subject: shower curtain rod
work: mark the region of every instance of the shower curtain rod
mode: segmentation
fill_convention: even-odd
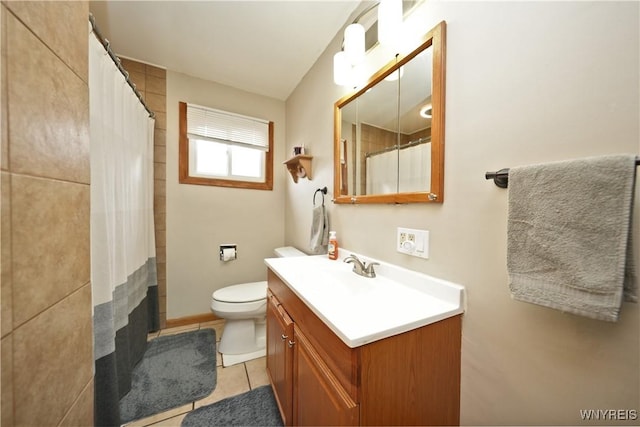
[[[509,168],[505,168],[494,172],[485,172],[485,179],[488,180],[493,179],[496,186],[503,188],[508,188]],[[640,166],[640,156],[636,156],[635,163],[636,167]]]
[[[365,154],[365,157],[369,157],[391,151],[399,149],[410,148],[408,147],[419,145],[425,143],[431,142],[431,137],[422,137],[416,140],[411,141],[405,144],[391,146],[381,150]]]
[[[98,28],[96,23],[95,18],[92,13],[89,13],[89,20],[91,24],[93,33],[97,38],[98,40],[103,46],[119,70],[125,78],[127,83],[132,89],[142,105],[149,114],[150,118],[155,118],[155,113],[148,108],[142,97],[140,93],[136,88],[135,84],[131,81],[129,77],[129,73],[125,70],[121,63],[121,60],[115,55],[110,46],[110,42],[105,38],[103,37]]]

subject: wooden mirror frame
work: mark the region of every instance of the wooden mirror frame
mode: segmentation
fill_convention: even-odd
[[[415,50],[408,54],[398,56],[384,66],[370,78],[366,85],[339,99],[334,105],[334,204],[386,203],[404,204],[409,203],[442,203],[444,199],[444,137],[445,115],[445,84],[446,22],[442,21],[424,35],[420,44]],[[432,104],[433,108],[431,134],[431,186],[430,191],[386,194],[358,195],[340,195],[343,187],[340,156],[341,148],[341,108],[361,95],[425,50],[433,45],[432,80]]]

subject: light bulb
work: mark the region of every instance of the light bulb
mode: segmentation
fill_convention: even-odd
[[[421,117],[426,118],[432,118],[432,105],[430,104],[426,104],[428,105],[423,106],[420,111],[419,113]]]
[[[352,65],[356,65],[364,61],[365,53],[365,28],[360,24],[355,23],[347,26],[344,32],[344,51]]]

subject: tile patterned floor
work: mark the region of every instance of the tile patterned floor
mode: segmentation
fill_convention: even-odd
[[[222,399],[240,394],[263,385],[269,384],[266,368],[266,358],[262,358],[224,368],[221,362],[221,355],[217,353],[217,380],[216,387],[212,394],[202,399],[156,415],[129,423],[126,427],[134,427],[153,426],[158,427],[179,426],[184,417],[191,411],[199,407],[211,404]],[[218,343],[222,334],[224,320],[215,321],[161,330],[148,336],[150,340],[156,337],[201,329],[210,328],[215,330]]]

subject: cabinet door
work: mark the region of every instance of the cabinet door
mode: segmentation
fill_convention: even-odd
[[[357,425],[359,421],[358,406],[348,394],[318,354],[309,341],[296,325],[294,325],[294,386],[293,390],[294,407],[293,420],[295,425],[321,425],[326,426],[337,425]]]
[[[269,294],[267,308],[267,371],[270,377],[283,421],[285,426],[292,425],[292,390],[293,382],[292,378],[293,366],[293,361],[292,359],[293,351],[289,341],[293,342],[293,323],[291,319],[274,296]]]

